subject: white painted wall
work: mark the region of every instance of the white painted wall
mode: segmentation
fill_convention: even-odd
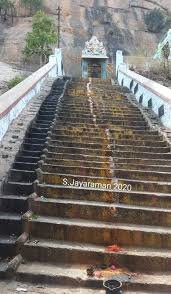
[[[116,57],[117,59],[119,55],[119,60],[116,60],[116,64],[118,64],[117,69],[117,73],[118,83],[130,89],[131,91],[135,96],[138,102],[139,102],[140,96],[143,95],[143,99],[142,104],[144,107],[148,107],[148,102],[151,98],[152,100],[152,110],[156,113],[154,114],[159,115],[159,108],[164,105],[164,115],[162,115],[160,119],[164,126],[168,127],[166,128],[171,128],[171,89],[168,88],[155,82],[140,75],[130,70],[126,64],[123,64],[121,57],[120,59],[120,52],[118,56],[116,53]],[[138,89],[136,93],[134,92],[137,85],[138,85]],[[131,86],[130,88],[131,84],[132,82],[132,88]]]
[[[0,96],[0,141],[1,141],[7,130],[12,121],[17,117],[26,106],[31,99],[40,92],[41,87],[45,80],[49,77],[56,78],[59,76],[63,76],[62,68],[61,63],[62,65],[62,54],[61,49],[55,50],[55,55],[51,55],[49,59],[49,63],[45,65],[31,75],[19,84],[7,92]]]

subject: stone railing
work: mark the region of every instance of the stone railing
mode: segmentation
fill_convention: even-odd
[[[0,141],[1,141],[7,130],[12,121],[18,116],[28,103],[34,96],[40,92],[41,87],[45,80],[49,77],[55,78],[59,76],[63,76],[64,72],[62,64],[62,58],[61,49],[55,49],[55,55],[51,55],[49,59],[49,63],[45,65],[31,75],[16,86],[7,92],[0,96]]]
[[[130,70],[126,64],[124,64],[122,52],[118,50],[116,60],[116,73],[119,85],[128,87],[135,96],[137,100],[140,104],[153,110],[155,114],[159,117],[163,125],[168,128],[171,128],[171,89],[168,88],[160,84],[142,76]]]

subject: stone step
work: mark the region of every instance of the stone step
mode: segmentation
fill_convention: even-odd
[[[40,182],[49,184],[56,185],[62,184],[64,179],[67,179],[68,182],[71,186],[75,184],[79,186],[79,183],[90,183],[90,187],[93,188],[104,188],[109,189],[108,185],[112,184],[114,181],[112,177],[96,176],[90,176],[78,174],[79,175],[62,173],[61,172],[57,173],[49,173],[43,172],[40,170],[38,170],[37,173],[37,178]],[[100,183],[98,184],[96,186],[96,183]],[[75,182],[80,181],[77,183]],[[92,186],[91,184],[92,182]]]
[[[34,199],[31,203],[31,210],[36,214],[44,216],[48,216],[70,218],[75,218],[108,222],[121,223],[123,222],[135,224],[153,225],[157,226],[159,224],[163,226],[171,226],[171,209],[158,208],[154,207],[143,207],[132,205],[117,204],[115,203],[111,204],[104,202],[100,202],[100,199],[98,202],[69,199],[51,199],[43,197]]]
[[[127,145],[120,145],[114,144],[112,149],[115,153],[115,151],[123,152],[121,151],[133,152],[133,151],[137,152],[141,152],[143,153],[147,152],[152,153],[169,153],[169,155],[171,150],[170,147],[163,147],[143,146]]]
[[[42,155],[42,151],[38,151],[24,150],[23,148],[22,152],[22,156],[27,157],[40,157]]]
[[[116,169],[115,167],[114,173],[117,178],[131,179],[140,180],[152,181],[167,182],[171,182],[171,172],[167,172],[155,171],[149,170],[151,171],[141,170],[139,171],[135,169],[136,170],[122,169]],[[170,169],[171,171],[171,168]]]
[[[117,141],[113,140],[113,142],[108,140],[107,139],[98,143],[91,142],[91,138],[86,144],[86,142],[74,141],[73,142],[72,137],[70,137],[70,142],[68,139],[67,141],[61,140],[56,140],[49,138],[47,142],[48,146],[52,146],[59,147],[57,146],[72,147],[85,148],[90,149],[88,148],[97,149],[102,149],[100,148],[107,149],[111,149],[114,151],[126,151],[147,152],[165,153],[170,152],[170,147],[164,146],[148,146],[144,145],[142,146],[138,145],[138,146],[131,144],[133,145],[121,145],[117,144]],[[135,145],[134,141],[133,142]]]
[[[107,177],[111,177],[113,173],[113,172],[110,168],[110,167],[107,169],[102,166],[99,168],[92,167],[76,166],[70,166],[58,165],[54,165],[42,164],[44,165],[40,165],[40,167],[44,173],[53,174],[57,173],[68,174],[83,175],[90,176]]]
[[[78,173],[80,174],[69,174],[58,172],[60,173],[47,173],[43,172],[37,173],[37,178],[42,182],[53,185],[61,185],[66,178],[69,186],[75,185],[76,187],[80,187],[90,185],[87,187],[99,189],[103,189],[109,190],[107,189],[116,190],[125,189],[126,192],[129,186],[129,190],[138,191],[144,191],[166,193],[170,193],[171,191],[171,182],[163,181],[159,181],[144,179],[135,179],[135,180],[124,178],[118,178],[94,176],[82,175],[79,172],[79,167],[78,169]],[[112,184],[112,187],[108,186]],[[119,186],[121,185],[122,187]]]
[[[92,143],[99,144],[103,143],[107,141],[107,139],[109,140],[105,134],[102,135],[104,136],[99,136],[99,138],[96,134],[96,136],[90,136],[92,137],[86,136],[73,136],[72,134],[68,135],[52,134],[54,133],[50,132],[48,134],[48,138],[53,141],[60,141],[69,142],[84,143],[88,143],[86,142]],[[112,143],[112,140],[111,141]]]
[[[146,158],[130,157],[126,158],[120,157],[113,157],[114,162],[120,164],[128,164],[132,166],[135,164],[136,165],[140,165],[142,164],[146,166],[150,165],[159,166],[169,166],[167,167],[171,166],[171,160],[165,159],[154,159]]]
[[[86,272],[87,268],[85,265],[83,266],[67,264],[57,265],[42,263],[35,262],[33,263],[23,264],[18,268],[17,273],[17,280],[24,282],[30,282],[43,284],[45,283],[61,285],[79,287],[89,288],[93,289],[94,288],[103,289],[103,283],[102,279],[94,278],[88,278]],[[133,276],[130,280],[128,275],[115,275],[115,278],[123,281],[123,286],[125,290],[134,291],[144,291],[142,290],[151,291],[156,294],[158,290],[160,294],[161,293],[171,293],[171,282],[170,274],[166,272],[160,273],[154,275],[152,274],[144,274]]]
[[[73,147],[84,148],[91,149],[89,148],[96,149],[107,149],[112,148],[113,145],[109,142],[108,143],[107,138],[103,141],[98,143],[98,142],[95,143],[94,141],[92,144],[91,139],[89,141],[82,143],[84,142],[76,142],[72,141],[72,138],[70,138],[70,141],[54,140],[53,141],[50,137],[47,143],[47,148],[49,148],[49,146],[58,147],[58,146],[67,147]]]
[[[133,191],[144,191],[153,192],[158,193],[156,192],[163,193],[171,193],[171,182],[164,181],[140,180],[138,179],[137,181],[135,178],[135,180],[123,178],[118,178],[118,184],[127,185],[125,186],[131,185]]]
[[[33,183],[23,182],[8,181],[8,182],[3,185],[3,193],[7,195],[8,194],[20,195],[25,196],[29,195],[33,193]]]
[[[13,195],[0,195],[0,208],[1,212],[6,212],[20,214],[26,212],[28,208],[27,199],[26,197]]]
[[[7,212],[2,212],[1,210],[0,215],[0,229],[1,235],[14,235],[18,236],[20,235],[22,231],[21,216],[20,214],[11,213]]]
[[[28,157],[21,155],[23,154],[18,154],[16,157],[16,162],[23,163],[21,162],[28,163],[33,164],[31,163],[36,164],[40,159],[40,157],[36,157],[28,156]]]
[[[12,169],[11,169],[8,175],[8,180],[11,181],[11,180],[17,182],[25,183],[26,182],[31,183],[35,181],[36,179],[36,175],[35,171],[24,170]]]
[[[58,146],[48,145],[48,152],[57,153],[75,154],[95,155],[100,156],[108,157],[112,156],[112,152],[111,150],[106,148],[106,149],[85,148],[73,147]],[[171,152],[170,154],[170,159],[171,157]]]
[[[15,161],[15,163],[13,165],[13,169],[22,170],[32,171],[37,170],[35,169],[39,166],[38,165],[37,163],[24,162],[21,162]],[[39,161],[39,158],[38,159]]]
[[[75,160],[67,159],[60,158],[58,159],[49,158],[45,156],[44,155],[43,159],[45,163],[51,165],[51,166],[55,165],[70,166],[74,166],[74,165],[78,167],[82,166],[85,167],[89,167],[104,168],[109,169],[110,167],[110,163],[105,161],[104,162],[80,160],[73,159]],[[169,170],[170,172],[170,169]]]
[[[153,159],[166,159],[170,160],[171,158],[171,152],[163,153],[146,152],[128,151],[124,151],[114,150],[113,153],[115,154],[112,154],[116,157],[131,158],[129,157],[135,158],[133,157],[137,158],[141,158],[146,159],[148,158]]]
[[[87,154],[67,153],[63,153],[62,150],[58,153],[51,152],[48,150],[44,150],[44,154],[49,158],[58,159],[64,159],[79,160],[83,160],[104,162],[108,162],[110,161],[110,157],[108,156],[103,156],[98,154],[96,155]]]
[[[127,145],[127,146],[131,145],[136,146],[134,145],[144,147],[144,146],[151,147],[167,147],[167,143],[164,141],[158,141],[142,140],[144,139],[140,140],[134,140],[126,139],[124,140],[120,139],[122,140],[117,140],[113,139],[114,143],[117,145]]]
[[[171,198],[170,194],[162,193],[155,192],[155,193],[140,191],[142,192],[136,191],[123,191],[125,190],[117,191],[111,191],[104,189],[95,189],[82,187],[81,189],[73,186],[68,185],[69,181],[67,178],[68,183],[65,186],[63,181],[60,185],[55,185],[41,184],[37,182],[35,187],[36,191],[39,196],[44,196],[45,198],[62,199],[66,199],[94,201],[99,201],[113,203],[117,203],[129,205],[146,206],[148,207],[171,208]]]
[[[87,141],[91,143],[95,143],[99,144],[105,142],[106,142],[107,138],[105,135],[97,137],[97,136],[98,135],[89,137],[84,135],[80,136],[74,136],[72,133],[67,135],[55,134],[54,135],[51,131],[48,135],[51,140],[54,141],[70,142],[79,143],[86,143]],[[141,140],[134,140],[126,139],[122,140],[122,139],[115,140],[114,138],[110,138],[110,142],[112,143],[112,142],[116,144],[117,145],[131,145],[142,146],[163,147],[167,147],[167,143],[164,141],[159,141]],[[32,140],[38,140],[33,138]]]
[[[6,278],[6,272],[8,268],[8,262],[5,260],[1,260],[0,263],[0,279],[5,280]]]
[[[46,139],[47,135],[47,133],[42,133],[44,132],[39,133],[35,133],[29,132],[31,133],[27,133],[27,138],[30,139],[28,138],[42,139]]]
[[[13,257],[15,254],[15,246],[17,239],[17,237],[13,235],[9,236],[11,235],[6,236],[8,235],[0,235],[0,255],[2,259],[6,258]],[[1,264],[0,266],[1,268]]]
[[[79,129],[76,127],[69,125],[68,126],[60,125],[55,126],[55,124],[52,125],[56,127],[54,128],[53,126],[53,133],[58,135],[66,131],[70,134],[75,135],[73,134],[77,132],[80,134],[89,136],[90,133],[94,133],[96,137],[98,132],[99,135],[100,133],[103,138],[104,134],[104,128],[96,127],[91,128],[87,130],[88,129],[83,126],[80,126]],[[140,135],[144,137],[143,138],[151,140],[154,138],[161,138],[162,141],[163,139],[164,138],[160,135],[159,135],[157,131],[145,130],[147,131],[141,130],[134,130],[125,128],[121,129],[122,128],[117,129],[116,127],[113,127],[109,129],[109,130],[112,135],[121,135],[121,133],[124,137],[125,139],[125,135],[129,135],[129,136],[133,135],[140,136]],[[77,136],[79,136],[78,133]]]
[[[34,151],[32,152],[37,151],[35,152],[43,150],[44,146],[44,144],[39,144],[27,143],[23,143],[23,149],[26,151]]]
[[[101,122],[102,123],[98,123],[98,127],[103,128],[114,128],[116,126],[121,127],[125,127],[126,129],[130,129],[139,131],[143,130],[144,132],[150,128],[147,126],[138,126],[135,124],[129,124],[129,125],[125,123],[125,125],[124,126],[123,122],[109,122],[105,123]],[[73,122],[69,122],[69,125],[78,128],[94,128],[96,126],[95,123],[85,123]],[[58,127],[62,126],[66,126],[65,127],[68,125],[68,121],[58,121],[57,123]],[[42,128],[42,130],[45,130],[45,128]]]
[[[143,161],[143,164],[139,164],[123,163],[115,163],[116,170],[117,169],[123,169],[127,170],[146,171],[155,172],[153,171],[166,172],[170,172],[171,168],[171,167],[168,163],[168,165],[150,165],[147,161],[145,165]],[[53,163],[54,162],[50,161],[49,162],[50,163],[53,165]],[[66,164],[70,165],[69,164],[69,160]],[[46,162],[47,164],[48,162],[48,160],[47,159]],[[65,163],[65,161],[63,162]]]
[[[36,219],[32,219],[29,223],[33,238],[51,239],[56,240],[67,241],[83,243],[87,243],[91,242],[93,244],[107,246],[113,244],[113,240],[115,240],[115,243],[121,246],[136,246],[160,249],[165,248],[170,248],[171,240],[171,229],[166,227],[158,226],[137,225],[133,224],[109,223],[105,222],[79,219],[70,219],[55,217],[51,217],[37,216]]]
[[[121,268],[127,268],[131,272],[139,271],[143,272],[169,271],[171,264],[171,251],[167,250],[150,249],[134,247],[128,247],[122,248],[122,250],[116,253],[112,252],[107,252],[105,246],[100,246],[84,243],[64,242],[40,239],[36,240],[32,239],[25,243],[23,250],[23,255],[24,259],[30,262],[41,262],[57,264],[63,263],[78,264],[78,260],[81,265],[85,264],[96,265],[100,265],[105,264],[108,266],[114,263],[116,267]]]
[[[124,119],[113,117],[104,119],[104,118],[100,116],[101,117],[96,116],[96,120],[97,124],[108,124],[126,126],[124,125],[137,126],[147,126],[147,124],[144,120],[138,119],[139,120],[128,119],[124,118]],[[56,125],[62,121],[71,123],[88,124],[93,124],[94,119],[92,114],[89,118],[84,118],[81,114],[76,117],[74,117],[68,118],[68,117],[67,113],[66,116],[62,116],[58,115],[56,121]]]
[[[119,113],[119,115],[117,111],[111,111],[113,112],[107,111],[95,110],[94,113],[97,117],[105,119],[114,119],[112,118],[119,119],[131,119],[135,120],[139,119],[143,120],[143,116],[141,114],[137,113]],[[67,117],[68,119],[72,118],[76,118],[77,116],[81,116],[84,118],[91,118],[92,116],[92,114],[90,112],[83,109],[78,110],[74,109],[71,106],[68,110],[68,107],[63,110],[64,109],[61,109],[58,115],[60,117]],[[49,111],[47,107],[47,112]]]
[[[113,161],[116,169],[139,170],[145,171],[149,171],[170,172],[171,168],[171,163],[167,162],[168,161],[163,162],[161,161],[157,162],[153,161],[152,162],[147,160],[146,161],[142,160],[142,164],[140,164],[141,160],[132,159],[132,162],[135,162],[135,164],[131,163],[131,159],[128,159],[128,163],[127,164],[126,159],[124,163],[121,159],[114,158]],[[72,166],[76,166],[81,167],[79,166],[87,167],[104,168],[109,169],[111,168],[110,163],[105,161],[104,162],[80,160],[73,159],[75,160],[61,158],[57,159],[49,158],[43,155],[43,159],[44,163],[51,165],[57,165],[68,166],[68,167]]]

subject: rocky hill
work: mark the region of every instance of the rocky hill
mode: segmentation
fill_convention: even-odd
[[[144,15],[149,9],[160,8],[167,13],[171,13],[171,7],[170,0],[87,0],[83,1],[79,0],[61,0],[62,12],[62,24],[61,22],[62,37],[61,44],[64,49],[67,65],[72,67],[73,61],[78,63],[81,50],[84,46],[84,44],[92,35],[96,35],[100,40],[104,41],[106,47],[107,47],[109,56],[112,56],[117,49],[121,49],[125,52],[135,54],[142,51],[153,52],[154,49],[162,34],[152,34],[147,31],[144,21]],[[21,54],[20,53],[23,47],[26,34],[31,28],[31,23],[32,19],[28,17],[22,17],[22,13],[21,16],[16,18],[13,26],[1,25],[0,44],[0,61],[19,62],[21,58]],[[44,0],[43,2],[44,8],[54,19],[57,25],[56,9],[58,0]]]

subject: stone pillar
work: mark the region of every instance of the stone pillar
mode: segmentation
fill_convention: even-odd
[[[106,79],[107,77],[107,60],[102,60],[101,63],[101,77],[102,79]]]
[[[57,74],[59,77],[64,75],[63,67],[62,62],[62,49],[58,48],[56,48],[55,51],[56,60],[57,64]]]
[[[88,61],[84,59],[82,59],[82,78],[88,78]]]
[[[124,64],[123,53],[121,50],[118,50],[116,53],[116,74],[117,76],[118,67],[122,64]]]
[[[50,71],[49,76],[53,78],[56,78],[57,76],[57,67],[54,67],[54,69]],[[56,63],[56,56],[54,55],[50,55],[49,58],[49,63],[54,63],[52,64]]]

